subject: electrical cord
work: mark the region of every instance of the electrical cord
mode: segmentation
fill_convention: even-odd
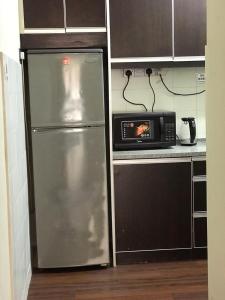
[[[192,96],[201,94],[205,92],[207,90],[203,90],[199,92],[193,93],[181,94],[183,93],[177,93],[170,90],[165,83],[163,79],[161,74],[159,74],[161,81],[164,86],[168,92],[172,93],[173,95],[180,96]]]
[[[176,133],[177,140],[180,142],[181,142],[180,138]]]
[[[147,113],[147,109],[145,105],[141,103],[135,103],[127,99],[125,95],[125,92],[128,86],[130,81],[130,77],[132,74],[133,73],[129,70],[127,70],[126,75],[128,79],[127,78],[127,82],[123,90],[123,99],[130,104],[137,106],[142,106],[145,110]]]
[[[152,69],[150,68],[149,67],[146,71],[146,73],[148,76],[149,80],[149,84],[151,89],[153,93],[154,100],[153,101],[152,108],[152,112],[154,112],[154,108],[156,100],[156,97],[155,92],[152,85],[151,80]]]

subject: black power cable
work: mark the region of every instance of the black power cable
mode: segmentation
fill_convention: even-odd
[[[128,79],[126,84],[123,90],[123,99],[130,104],[138,106],[142,106],[145,110],[147,113],[147,109],[145,105],[141,103],[135,103],[131,101],[126,98],[125,93],[127,87],[130,81],[130,76],[131,78],[132,72],[129,70],[127,70],[125,74],[126,75]]]
[[[172,93],[173,95],[180,96],[192,96],[201,94],[205,92],[207,90],[203,90],[199,92],[193,93],[181,94],[183,93],[177,93],[170,90],[165,83],[163,79],[161,74],[159,74],[161,81],[164,86],[168,92]]]
[[[176,133],[177,140],[180,142],[180,138]]]
[[[153,101],[152,108],[152,112],[154,112],[154,108],[156,100],[156,97],[155,92],[152,85],[151,80],[152,69],[151,68],[147,68],[149,69],[146,69],[146,73],[148,76],[149,80],[149,84],[151,89],[153,93],[154,100]]]

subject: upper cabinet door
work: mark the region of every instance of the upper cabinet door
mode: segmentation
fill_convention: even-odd
[[[174,27],[175,49],[175,56],[205,56],[206,34],[206,0],[174,0]]]
[[[67,27],[105,27],[105,0],[66,0],[66,22]]]
[[[25,29],[34,28],[34,29],[43,28],[64,28],[64,9],[63,0],[23,0],[24,10],[24,25]]]
[[[112,58],[137,57],[147,57],[172,56],[172,1],[170,0],[110,0],[111,37]]]

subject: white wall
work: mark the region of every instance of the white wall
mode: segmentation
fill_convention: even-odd
[[[13,281],[15,300],[26,299],[27,290],[31,272],[30,263],[30,251],[29,228],[28,197],[27,175],[25,141],[24,122],[23,97],[21,67],[19,63],[4,55],[3,63],[5,70],[7,67],[7,75],[4,80],[4,93],[6,129],[7,164],[10,214],[11,228],[12,261]]]
[[[16,0],[0,0],[0,51],[5,53],[10,57],[17,61],[19,60],[18,50],[19,46],[19,26],[18,5],[18,1]]]
[[[12,299],[12,288],[11,284],[12,284],[11,270],[10,259],[11,261],[10,252],[10,237],[8,201],[7,178],[7,167],[5,158],[6,154],[5,147],[5,123],[3,111],[4,111],[3,96],[2,75],[2,71],[0,66],[0,235],[1,239],[0,250],[0,300],[7,299]]]
[[[4,52],[4,70],[7,65],[7,76],[4,76],[4,82],[3,87],[5,96],[1,101],[5,103],[5,127],[6,139],[5,144],[1,146],[6,150],[7,162],[7,178],[1,180],[6,180],[8,192],[8,198],[4,197],[9,209],[8,214],[10,229],[10,252],[12,276],[11,276],[13,291],[13,298],[16,300],[22,300],[26,299],[31,275],[29,236],[28,201],[25,146],[24,123],[23,103],[22,80],[22,76],[21,67],[19,63],[19,23],[18,4],[17,0],[0,0],[0,52]],[[2,285],[7,284],[7,278],[0,278],[3,281]],[[5,159],[4,154],[0,152],[0,161]],[[5,224],[3,229],[6,235],[8,228]],[[9,300],[12,298],[0,298],[0,300]],[[3,111],[0,110],[1,118],[3,117]],[[4,267],[0,264],[0,269]]]
[[[225,4],[224,0],[208,0],[208,18],[207,22],[208,26],[207,67],[207,145],[208,202],[208,253],[209,275],[209,300],[225,300],[225,103],[224,99],[225,91],[224,75],[225,63],[225,36],[224,32],[225,26]]]
[[[177,115],[177,135],[181,134],[181,123],[182,125],[181,117],[189,116],[196,118],[197,130],[197,138],[206,138],[205,111],[205,100],[206,94],[204,93],[200,95],[187,97],[174,96],[167,91],[163,86],[158,76],[152,76],[152,84],[156,94],[156,101],[155,110],[164,110],[175,111]],[[194,67],[192,68],[170,68],[161,70],[165,82],[171,90],[181,93],[194,93],[205,89],[205,83],[197,83],[196,78],[196,73],[204,73],[205,69],[202,67]],[[127,98],[134,102],[143,102],[150,111],[153,99],[153,95],[148,82],[148,77],[131,77],[129,86],[128,87],[126,93]],[[142,110],[142,108],[131,105],[123,100],[122,95],[122,91],[125,85],[127,78],[124,78],[123,74],[123,70],[117,69],[112,70],[112,101],[113,111],[133,111]]]

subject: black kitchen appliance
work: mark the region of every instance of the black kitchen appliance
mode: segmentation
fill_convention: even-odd
[[[117,113],[113,114],[113,144],[114,150],[128,150],[143,149],[160,148],[164,148],[176,145],[176,116],[175,112],[144,112],[140,113]]]
[[[180,119],[183,121],[185,125],[189,125],[189,128],[190,138],[186,139],[181,139],[181,145],[186,146],[192,146],[197,144],[196,139],[196,127],[195,118],[193,117],[187,117]]]

